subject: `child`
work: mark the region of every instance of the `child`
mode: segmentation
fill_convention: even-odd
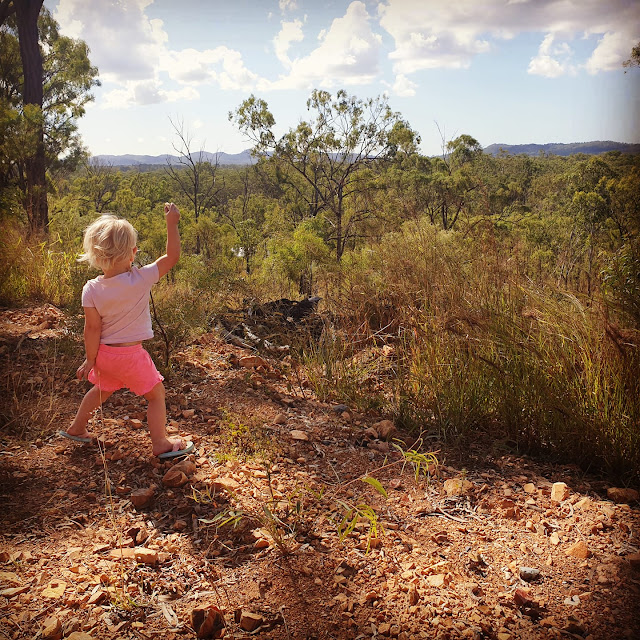
[[[175,204],[164,203],[167,231],[166,253],[152,264],[139,268],[132,266],[137,252],[137,233],[128,221],[109,215],[103,215],[86,229],[83,242],[84,252],[80,259],[103,271],[103,275],[88,281],[83,288],[82,303],[85,314],[84,338],[86,358],[77,371],[78,379],[87,379],[94,385],[84,397],[74,420],[68,430],[59,432],[61,436],[80,442],[91,442],[93,437],[86,430],[91,413],[117,390],[126,386],[137,395],[143,395],[148,401],[147,418],[152,444],[153,455],[163,459],[185,455],[194,449],[194,443],[168,439],[166,435],[165,389],[160,375],[146,350],[142,346],[142,341],[153,337],[149,301],[150,288],[178,262],[180,255],[180,240],[178,226],[180,214]]]

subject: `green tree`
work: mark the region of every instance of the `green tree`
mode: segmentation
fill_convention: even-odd
[[[330,240],[334,243],[336,260],[340,260],[349,239],[356,236],[358,223],[372,214],[363,197],[357,202],[355,196],[366,190],[369,180],[364,170],[373,166],[381,160],[390,158],[400,151],[415,147],[418,137],[401,118],[399,114],[392,111],[384,97],[362,100],[341,90],[333,97],[326,91],[314,90],[307,102],[307,109],[315,115],[308,121],[302,121],[279,139],[273,132],[275,121],[265,101],[251,96],[228,116],[254,144],[254,155],[270,155],[277,166],[279,178],[296,191],[306,204],[309,217],[323,216],[330,228]]]
[[[3,0],[0,4],[0,49],[3,53],[0,69],[0,186],[4,189],[17,188],[31,232],[46,231],[48,224],[47,186],[46,171],[75,168],[83,152],[77,132],[77,119],[83,115],[86,103],[92,99],[89,89],[98,84],[97,69],[89,64],[88,47],[84,42],[61,36],[57,24],[47,9],[41,9],[43,0]]]

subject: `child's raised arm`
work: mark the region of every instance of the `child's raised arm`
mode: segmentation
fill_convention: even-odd
[[[180,255],[180,238],[178,224],[180,218],[180,214],[178,209],[174,203],[165,203],[164,207],[167,230],[166,254],[156,260],[159,272],[159,278],[162,278],[178,262]]]

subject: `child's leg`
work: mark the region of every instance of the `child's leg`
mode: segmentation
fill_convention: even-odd
[[[68,434],[76,436],[85,437],[91,436],[87,431],[87,425],[93,411],[111,396],[113,392],[108,392],[100,389],[94,385],[85,395],[79,407],[76,415],[71,425],[67,431]]]
[[[144,395],[148,402],[147,415],[147,420],[153,447],[153,454],[157,456],[162,453],[179,450],[185,445],[181,440],[173,441],[168,439],[166,435],[166,416],[165,389],[163,383],[160,382],[155,385],[151,391]]]

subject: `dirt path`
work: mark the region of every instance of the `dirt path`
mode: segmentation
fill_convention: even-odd
[[[391,444],[380,437],[389,426],[377,415],[363,415],[318,401],[283,361],[244,360],[252,354],[207,336],[178,355],[167,381],[170,431],[194,440],[198,452],[187,461],[163,464],[152,458],[146,430],[144,402],[127,393],[116,394],[95,418],[93,428],[101,437],[96,445],[73,445],[55,435],[71,418],[86,388],[72,378],[82,350],[65,332],[65,317],[52,307],[0,313],[1,388],[0,498],[3,506],[0,542],[0,638],[185,638],[206,637],[291,639],[314,638],[488,638],[500,640],[546,638],[640,638],[640,556],[640,517],[637,500],[607,494],[607,486],[572,469],[549,466],[493,449],[490,442],[467,447],[463,457],[432,440],[419,450],[410,434],[390,434]],[[393,445],[393,437],[403,441],[404,456]],[[437,450],[438,465],[423,454]]]

